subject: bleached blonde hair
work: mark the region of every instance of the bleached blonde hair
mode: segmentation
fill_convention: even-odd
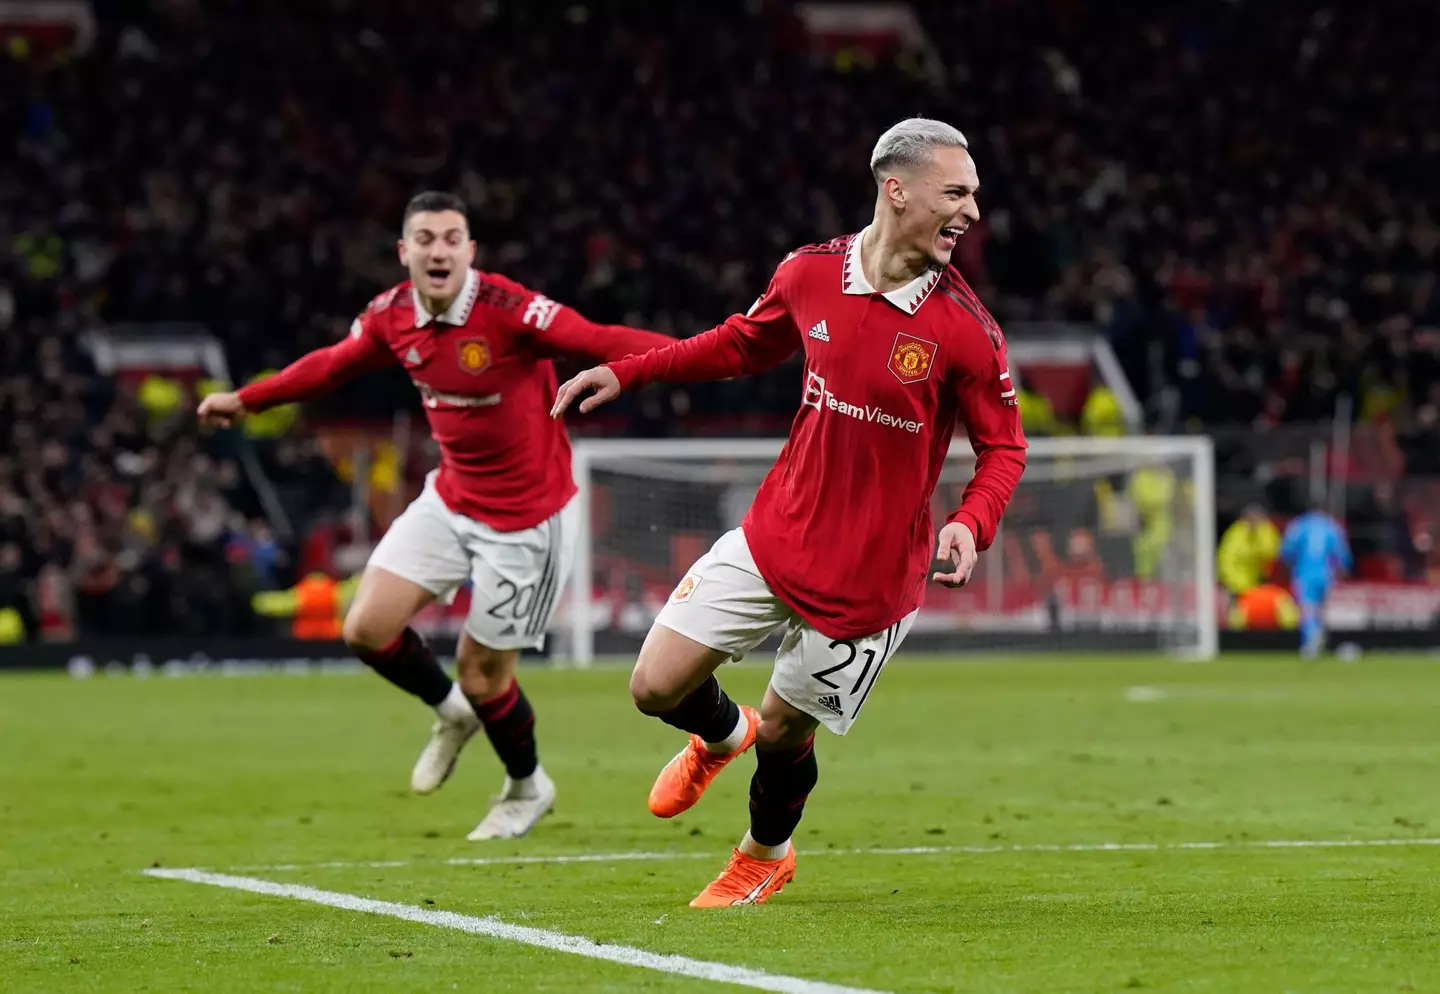
[[[882,183],[885,177],[897,168],[906,168],[924,164],[929,160],[932,149],[942,147],[960,147],[968,149],[968,141],[962,132],[950,125],[937,120],[915,117],[897,123],[882,134],[873,148],[870,165],[877,184]]]

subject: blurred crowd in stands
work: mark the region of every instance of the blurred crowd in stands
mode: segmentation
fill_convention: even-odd
[[[872,208],[868,148],[885,125],[914,112],[945,118],[968,132],[982,178],[982,221],[963,240],[955,262],[1002,320],[1093,323],[1110,340],[1156,431],[1241,422],[1258,431],[1330,418],[1342,394],[1392,455],[1384,474],[1440,474],[1440,83],[1435,5],[1409,3],[1404,18],[1373,5],[1241,0],[1134,9],[1078,0],[915,3],[934,52],[874,59],[855,49],[817,51],[784,5],[574,3],[564,8],[497,2],[432,5],[422,17],[399,1],[106,0],[88,53],[57,58],[13,37],[0,50],[0,133],[17,153],[0,175],[0,606],[13,606],[36,633],[246,630],[250,592],[289,584],[364,527],[326,514],[307,553],[315,512],[345,504],[325,459],[301,427],[269,440],[200,437],[189,417],[193,385],[156,410],[138,381],[97,376],[83,343],[86,332],[123,323],[194,322],[222,340],[237,381],[338,338],[370,295],[400,278],[393,248],[401,205],[417,188],[450,187],[469,201],[482,266],[505,272],[602,319],[689,335],[750,304],[786,250],[863,226]],[[758,378],[643,394],[624,407],[625,431],[662,435],[704,418],[794,410],[794,364]],[[415,404],[399,371],[347,390],[314,413],[363,418]],[[297,537],[278,542],[240,455],[248,444],[294,514]]]

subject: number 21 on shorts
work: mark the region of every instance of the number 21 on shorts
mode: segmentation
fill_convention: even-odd
[[[828,641],[828,654],[835,662],[810,673],[817,694],[815,703],[833,714],[853,721],[869,695],[890,655],[899,644],[899,623],[879,635],[856,640],[838,639]]]

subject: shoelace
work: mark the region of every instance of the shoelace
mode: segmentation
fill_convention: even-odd
[[[704,772],[707,767],[725,759],[727,754],[712,753],[703,746],[692,743],[686,754],[686,759],[683,761],[687,768],[687,772],[694,773]]]
[[[746,875],[742,869],[749,867],[754,868],[757,872],[756,881],[763,879],[764,874],[760,872],[762,868],[753,862],[748,862],[739,854],[733,854],[720,874],[720,879],[729,877],[743,881]],[[744,885],[750,885],[747,880]]]

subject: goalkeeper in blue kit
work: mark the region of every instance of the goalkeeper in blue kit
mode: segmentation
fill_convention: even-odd
[[[1325,637],[1323,615],[1325,602],[1337,576],[1350,570],[1352,563],[1351,553],[1341,526],[1329,515],[1318,509],[1313,509],[1291,521],[1284,534],[1279,555],[1290,570],[1293,594],[1301,612],[1302,656],[1315,657],[1324,647]]]

